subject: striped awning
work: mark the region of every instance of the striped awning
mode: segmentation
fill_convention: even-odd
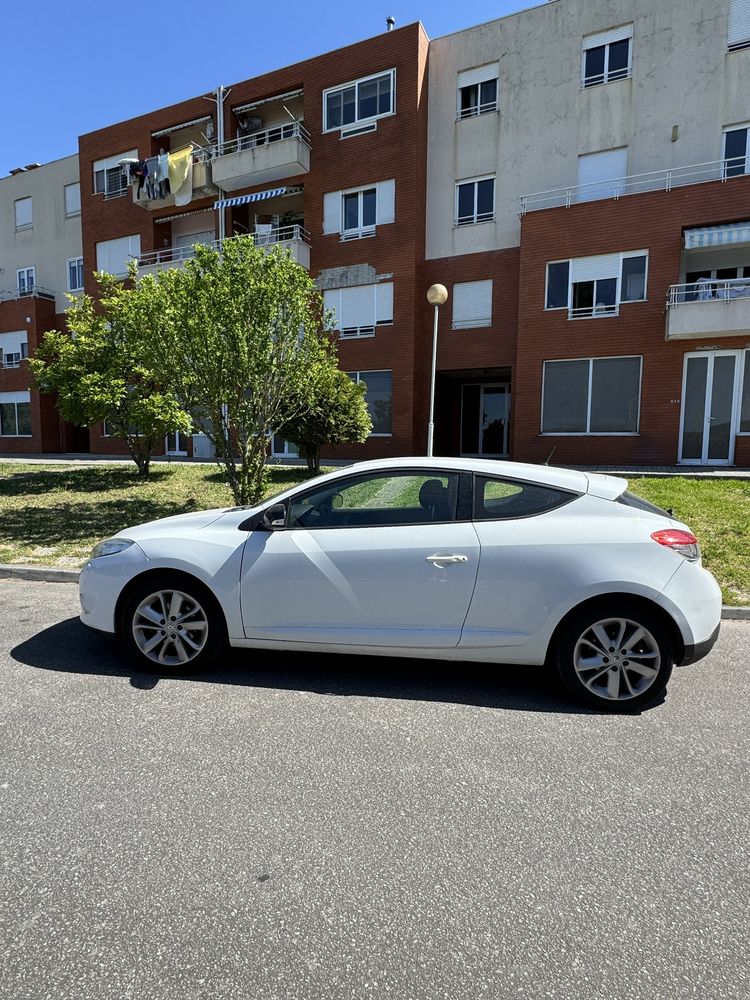
[[[290,188],[284,187],[258,192],[216,201],[213,206],[215,210],[259,201],[282,195],[288,192]]]
[[[715,247],[739,244],[750,243],[750,221],[719,226],[689,230],[685,231],[685,249],[689,250],[704,247]]]

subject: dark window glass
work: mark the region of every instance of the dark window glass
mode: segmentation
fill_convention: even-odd
[[[569,292],[569,261],[551,263],[547,264],[547,290],[546,309],[567,308]]]
[[[14,403],[5,403],[0,405],[0,436],[16,436],[18,432],[16,418],[16,407]]]
[[[480,385],[465,385],[462,390],[461,447],[462,454],[473,455],[479,454],[479,414],[481,390]]]
[[[589,429],[591,433],[636,433],[638,429],[641,360],[637,357],[595,359],[593,363],[592,376],[590,425]]]
[[[605,55],[606,46],[598,46],[594,48],[586,50],[585,59],[584,86],[590,86],[604,82],[604,77]]]
[[[460,100],[461,116],[467,116],[476,113],[476,109],[479,101],[478,94],[478,85],[471,85],[461,88],[460,94]]]
[[[378,84],[378,114],[384,114],[389,113],[392,109],[391,84],[391,75],[387,74],[379,79]]]
[[[95,193],[105,193],[105,170],[99,170],[95,172]]]
[[[359,197],[358,193],[344,194],[344,230],[359,229]]]
[[[477,221],[484,221],[491,218],[494,213],[494,179],[488,179],[477,182]]]
[[[607,278],[596,280],[595,298],[596,312],[611,312],[616,308],[617,278]]]
[[[378,79],[373,79],[360,84],[358,90],[358,120],[375,116],[378,112]]]
[[[366,190],[362,194],[362,223],[363,227],[374,226],[376,223],[376,188]]]
[[[544,368],[543,418],[542,429],[544,433],[586,433],[587,427],[589,365],[588,360],[560,361],[546,362]]]
[[[594,281],[576,282],[573,286],[573,310],[593,311],[595,283]]]
[[[472,183],[460,184],[458,188],[458,219],[459,223],[464,220],[472,221],[474,217],[475,184],[471,182]]]
[[[621,301],[626,302],[645,300],[645,286],[647,256],[623,258],[622,265],[621,296]]]
[[[367,387],[365,399],[372,422],[372,434],[390,434],[392,430],[392,374],[389,370],[379,372],[364,372],[360,374],[360,381],[365,383]]]
[[[351,87],[344,90],[342,94],[342,124],[352,124],[356,119],[356,91],[355,87]]]
[[[17,403],[17,433],[20,435],[31,435],[31,416],[30,403]]]
[[[483,82],[480,87],[480,113],[483,111],[494,110],[497,102],[497,79]]]
[[[609,44],[608,80],[613,80],[620,79],[627,76],[629,56],[630,39],[625,39]]]
[[[725,133],[725,176],[735,176],[744,174],[746,170],[747,136],[748,129],[738,129]]]
[[[342,94],[340,91],[334,93],[328,94],[326,100],[326,128],[339,127],[342,123]]]
[[[475,476],[474,520],[495,520],[535,516],[563,505],[576,498],[574,494],[551,487],[504,480],[492,479]]]
[[[740,431],[744,433],[750,433],[750,350],[745,352],[743,384],[740,418]]]
[[[667,517],[671,516],[670,512],[659,507],[628,491],[626,491],[617,498],[617,502],[635,509],[645,511]]]
[[[735,267],[733,268],[720,268],[716,270],[716,279],[721,281],[734,280],[738,277],[737,271],[739,270]]]

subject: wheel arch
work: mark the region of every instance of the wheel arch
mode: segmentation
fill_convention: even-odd
[[[147,581],[152,580],[156,585],[157,581],[168,582],[170,586],[176,586],[180,582],[187,586],[193,586],[198,588],[204,597],[213,605],[214,609],[219,615],[225,630],[225,635],[229,634],[228,624],[225,611],[219,601],[206,584],[196,576],[183,570],[166,567],[158,567],[146,570],[129,580],[120,593],[116,602],[114,618],[115,632],[119,637],[122,633],[122,617],[129,598],[133,592]]]

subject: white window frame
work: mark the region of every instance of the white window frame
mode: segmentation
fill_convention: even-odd
[[[377,181],[338,191],[325,192],[323,196],[323,235],[339,234],[341,242],[356,239],[374,237],[377,233],[377,226],[395,223],[395,178],[390,178],[385,180]],[[345,197],[354,194],[360,195],[358,212],[360,225],[355,228],[344,230]],[[362,226],[362,197],[365,191],[375,190],[375,221],[373,225]]]
[[[378,184],[373,184],[340,191],[340,232],[343,239],[360,237],[374,236],[376,233],[378,213]],[[345,229],[345,198],[356,194],[358,198],[358,225],[350,229]],[[372,225],[364,226],[363,221],[363,205],[364,193],[374,190],[375,202],[375,221]]]
[[[454,224],[454,228],[463,228],[470,225],[475,225],[493,222],[495,221],[496,198],[496,176],[494,174],[460,180],[455,183]],[[492,211],[489,218],[478,219],[477,207],[478,191],[478,184],[483,181],[493,180],[493,189]],[[459,188],[468,184],[474,184],[474,209],[473,216],[469,217],[462,217],[465,221],[459,221]],[[485,215],[488,213],[481,213]]]
[[[30,195],[14,200],[14,217],[15,231],[17,232],[29,230],[33,228],[33,200]],[[19,222],[18,218],[19,210],[19,206],[24,205],[28,202],[29,210],[29,217],[28,221]]]
[[[339,302],[338,309],[334,308],[336,319],[336,324],[332,329],[338,332],[341,339],[364,339],[374,337],[377,327],[393,326],[394,292],[394,282],[372,282],[359,285],[344,286],[324,290],[324,299],[327,292],[331,296],[337,293]],[[373,324],[359,327],[347,326],[341,327],[339,313],[343,313],[343,293],[349,288],[371,288],[373,296],[372,310]],[[380,296],[390,301],[390,319],[378,319],[378,302]],[[388,289],[387,293],[382,293],[379,297],[379,289]],[[345,314],[342,319],[346,320]]]
[[[128,258],[123,262],[127,265],[131,259],[138,259],[141,253],[140,244],[140,234],[128,234],[127,236],[119,237],[109,240],[100,241],[95,244],[96,262],[96,268],[99,272],[99,247],[127,239],[129,241],[128,248]],[[119,278],[123,278],[127,277],[127,270],[119,272],[109,271],[105,273],[110,273]]]
[[[575,317],[571,316],[573,297],[572,265],[574,260],[587,258],[574,258],[550,260],[545,264],[544,312],[552,312],[567,311],[569,319],[584,319],[610,317],[619,314],[619,309],[622,304],[636,304],[648,302],[649,251],[645,249],[640,250],[619,252],[620,259],[618,273],[616,277],[617,283],[615,304],[613,312],[597,312],[594,306],[591,315]],[[623,260],[635,257],[645,257],[644,297],[640,299],[622,299],[622,278]],[[549,286],[549,265],[568,263],[568,297],[566,306],[555,306],[551,307],[547,305]]]
[[[547,359],[542,362],[542,381],[540,415],[540,436],[547,437],[635,437],[640,436],[640,422],[642,395],[643,355],[615,355],[613,356],[603,356]],[[544,431],[544,396],[546,369],[547,364],[552,364],[571,361],[588,361],[587,404],[587,429],[591,424],[592,384],[593,380],[593,362],[601,360],[623,360],[637,357],[640,361],[638,387],[638,410],[636,422],[637,431],[616,431],[593,432],[589,430],[583,431]]]
[[[67,290],[70,292],[82,291],[84,287],[83,262],[83,256],[71,258],[66,261],[67,285]],[[75,264],[80,275],[80,284],[75,287],[71,286],[70,278],[71,272],[71,264]]]
[[[452,306],[451,328],[454,330],[460,330],[480,328],[486,328],[492,326],[492,313],[493,305],[494,285],[493,278],[487,279],[479,279],[472,281],[458,282],[454,282],[451,296]],[[485,318],[463,320],[455,318],[455,312],[457,299],[456,292],[456,288],[467,285],[489,285],[489,316]]]
[[[17,270],[17,279],[16,286],[19,295],[26,295],[31,294],[36,287],[35,266],[23,268]],[[21,278],[23,275],[24,288],[21,287]],[[29,274],[31,277],[31,282],[29,286]]]
[[[391,376],[391,423],[393,427],[393,369],[375,369],[351,371],[347,371],[348,376],[355,376],[354,380],[358,385],[362,381],[367,381],[361,377],[371,373],[375,373],[379,374],[389,372]],[[389,438],[393,436],[392,428],[390,432],[372,432],[367,438]]]
[[[123,168],[119,166],[119,161],[123,159],[138,159],[138,149],[120,153],[94,162],[92,166],[93,194],[102,194],[105,199],[122,196],[128,192],[128,183]],[[124,185],[116,189],[109,190],[108,179],[108,172],[119,167],[122,176]],[[103,191],[97,191],[97,173],[103,173],[104,181]]]
[[[376,122],[380,119],[396,115],[396,67],[382,71],[325,89],[322,95],[323,133],[329,133],[336,132],[345,133],[349,130],[355,130],[364,123]],[[370,81],[383,77],[390,74],[391,110],[371,116],[361,118],[357,117],[358,97],[359,86]],[[352,87],[355,87],[355,117],[353,121],[345,124],[329,126],[327,119],[327,102],[329,95]]]
[[[19,368],[22,361],[28,359],[28,333],[24,330],[22,331],[10,331],[0,334],[0,369],[10,369]],[[10,350],[4,345],[9,344],[13,347],[18,347],[18,350]]]
[[[725,179],[734,176],[741,176],[750,174],[750,122],[746,122],[723,127],[722,133],[722,149],[723,175]],[[746,143],[745,162],[743,174],[736,174],[732,175],[727,173],[726,142],[728,133],[743,130],[746,132]]]
[[[581,90],[588,89],[609,83],[632,78],[633,54],[633,24],[584,37],[582,44],[581,73]],[[625,40],[629,40],[628,55],[628,63],[624,75],[618,75],[613,79],[609,79],[609,67],[610,45]],[[588,51],[604,46],[605,52],[604,69],[601,80],[590,78],[597,81],[587,83],[586,72],[586,55]],[[623,73],[619,69],[618,74]]]
[[[64,194],[65,216],[67,218],[71,218],[79,216],[81,213],[81,197],[80,182],[71,182],[71,183],[64,185]],[[70,210],[68,206],[68,191],[76,187],[78,191],[77,201],[78,205],[77,209]]]
[[[18,420],[17,409],[19,405],[29,405],[29,417],[31,423],[30,392],[27,390],[18,392],[4,392],[0,393],[0,404],[15,406],[15,415],[16,431],[18,428]],[[4,438],[29,438],[33,437],[33,430],[28,434],[3,434],[0,426],[0,441]]]
[[[456,104],[456,121],[485,114],[498,111],[499,101],[499,64],[495,62],[482,65],[472,70],[459,71],[457,79]],[[462,109],[461,104],[462,91],[473,86],[477,87],[477,104],[466,109]],[[481,98],[481,85],[495,81],[495,101],[482,103]]]

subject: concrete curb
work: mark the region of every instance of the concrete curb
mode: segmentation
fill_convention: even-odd
[[[21,579],[42,582],[77,583],[80,575],[80,570],[71,570],[8,564],[0,564],[0,579]],[[750,620],[750,607],[740,607],[722,606],[721,620]]]

